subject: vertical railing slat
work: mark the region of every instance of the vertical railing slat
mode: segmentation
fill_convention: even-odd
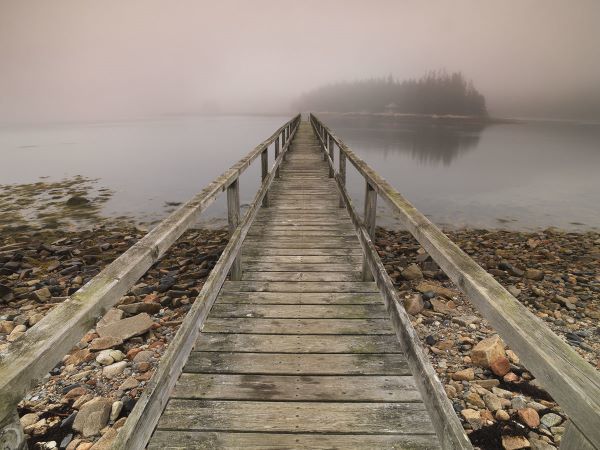
[[[239,223],[240,215],[240,205],[239,182],[239,178],[228,186],[227,191],[227,198],[228,220],[229,232],[230,236],[233,234]],[[234,261],[230,271],[230,279],[233,281],[238,281],[242,279],[241,258],[239,254]]]
[[[376,214],[377,193],[367,180],[366,185],[364,204],[364,225],[370,237],[374,242],[375,238]],[[363,257],[363,262],[362,275],[364,281],[373,281],[374,279],[369,267],[366,257]]]

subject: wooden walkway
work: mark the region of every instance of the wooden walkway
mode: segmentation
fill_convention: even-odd
[[[439,444],[430,419],[398,343],[376,283],[361,281],[362,250],[346,209],[340,206],[334,179],[328,176],[329,171],[312,128],[304,121],[296,133],[289,152],[269,192],[268,206],[261,209],[245,240],[242,250],[242,280],[225,282],[149,443],[150,449],[179,448],[438,448]]]

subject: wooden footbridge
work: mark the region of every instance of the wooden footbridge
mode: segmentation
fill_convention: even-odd
[[[0,449],[24,448],[23,434],[16,415],[16,406],[31,385],[46,374],[96,322],[156,262],[219,194],[226,191],[231,239],[161,361],[160,365],[117,437],[113,449],[203,448],[245,448],[268,449],[318,448],[463,449],[472,447],[422,348],[418,338],[373,245],[378,195],[397,212],[402,222],[454,282],[468,296],[571,418],[561,449],[600,449],[600,375],[455,245],[312,114],[306,122],[296,116],[185,205],[181,207],[64,303],[54,309],[3,354],[0,363]],[[247,212],[240,218],[239,175],[260,156],[263,182]],[[345,188],[347,160],[366,180],[364,214],[359,218]],[[269,149],[274,152],[274,162],[269,168]]]

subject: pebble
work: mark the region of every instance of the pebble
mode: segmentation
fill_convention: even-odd
[[[548,413],[544,415],[543,415],[540,422],[548,428],[555,427],[560,424],[561,424],[563,419],[560,415],[553,413]]]
[[[127,366],[128,363],[125,361],[121,361],[109,365],[105,367],[102,372],[103,376],[109,379],[115,378],[123,372]]]

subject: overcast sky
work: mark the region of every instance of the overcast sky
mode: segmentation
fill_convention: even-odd
[[[0,122],[112,119],[199,112],[207,108],[220,108],[223,112],[276,111],[287,112],[291,101],[300,93],[325,83],[392,74],[397,78],[415,77],[433,69],[461,70],[487,98],[492,115],[523,115],[560,107],[563,101],[600,93],[600,0],[403,1],[399,0],[208,0],[0,0]]]

